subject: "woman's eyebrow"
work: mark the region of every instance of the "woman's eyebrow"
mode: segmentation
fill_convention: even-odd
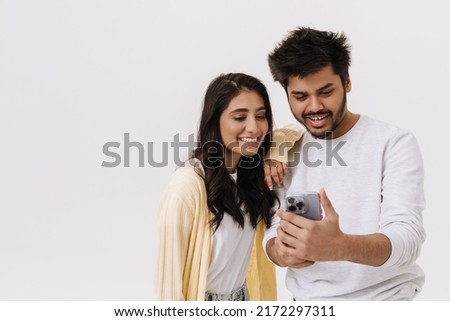
[[[245,112],[249,112],[249,109],[244,107],[240,107],[242,108],[237,108],[231,111],[230,113]],[[261,106],[256,109],[256,111],[265,110],[265,106]]]

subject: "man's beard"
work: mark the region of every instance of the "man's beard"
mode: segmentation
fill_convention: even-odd
[[[306,125],[306,124],[293,113],[291,107],[291,111],[296,119],[306,128],[308,132],[310,132],[313,137],[320,139],[332,138],[333,133],[337,128],[340,124],[344,118],[344,115],[346,111],[346,95],[345,92],[340,106],[338,110],[337,111],[336,117],[333,121],[332,125],[330,129],[320,133],[313,133]],[[334,114],[330,111],[329,110],[325,110],[318,113],[316,114],[322,114],[327,113],[330,115],[326,117],[329,117],[334,118]],[[307,114],[310,115],[315,115],[313,114]],[[304,114],[301,116],[304,117]]]

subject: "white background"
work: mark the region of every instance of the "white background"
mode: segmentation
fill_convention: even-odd
[[[267,54],[291,30],[300,25],[345,32],[353,47],[351,73],[353,88],[348,97],[350,109],[411,130],[419,140],[425,161],[427,206],[424,217],[428,236],[419,261],[427,276],[425,287],[417,300],[450,300],[449,215],[447,211],[449,168],[447,164],[448,143],[444,143],[447,118],[450,65],[450,24],[444,1],[317,1],[295,0],[162,1],[126,0],[40,1],[0,0],[0,300],[149,300],[153,298],[156,244],[156,211],[158,200],[170,174],[175,168],[172,148],[168,149],[169,166],[158,168],[147,165],[139,168],[137,150],[132,150],[131,167],[104,168],[101,163],[113,160],[103,154],[102,147],[108,141],[124,142],[124,133],[142,144],[153,143],[154,160],[161,161],[163,142],[171,142],[177,133],[182,141],[196,131],[203,94],[210,80],[223,72],[244,72],[259,77],[268,87],[278,127],[294,122],[281,87],[272,81],[267,64]],[[284,287],[284,271],[279,269],[279,299],[292,299]]]

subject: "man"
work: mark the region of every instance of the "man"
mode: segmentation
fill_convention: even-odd
[[[279,210],[271,228],[266,231],[263,243],[269,258],[279,266],[287,266],[286,285],[296,300],[410,300],[420,292],[424,282],[424,274],[421,268],[415,263],[425,238],[422,215],[425,204],[423,186],[423,164],[417,141],[411,133],[363,115],[359,115],[348,110],[346,95],[352,89],[348,70],[350,65],[350,48],[345,35],[306,28],[299,28],[290,33],[274,50],[269,56],[269,64],[273,78],[285,88],[292,114],[308,130],[289,152],[295,156],[287,165],[291,168],[284,179],[284,185],[279,190],[280,201],[286,195],[309,191],[319,191],[323,212],[321,221],[314,221],[284,210]],[[276,136],[283,138],[282,130]]]

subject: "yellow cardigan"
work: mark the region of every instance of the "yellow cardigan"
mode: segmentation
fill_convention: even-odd
[[[207,206],[207,195],[202,173],[200,169],[192,166],[187,162],[185,167],[178,168],[173,174],[160,201],[158,215],[159,239],[157,276],[156,280],[157,284],[156,300],[172,300],[203,301],[205,296],[207,277],[211,257],[213,237],[213,232],[209,223],[212,215]],[[264,223],[260,222],[257,227],[246,280],[251,300],[276,300],[276,290],[275,267],[267,258],[262,247],[262,240],[265,228]]]

